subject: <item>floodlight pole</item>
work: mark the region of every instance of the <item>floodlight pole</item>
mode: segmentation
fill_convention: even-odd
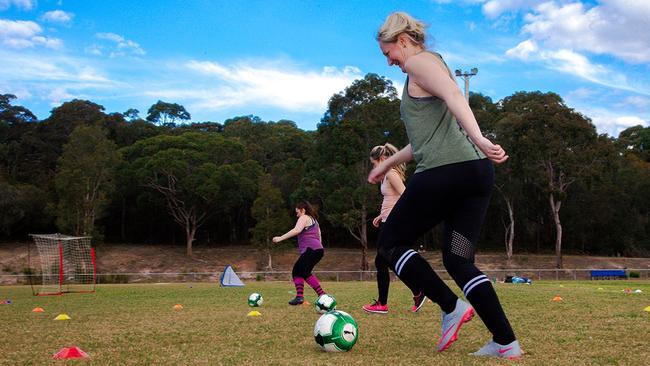
[[[476,68],[472,68],[470,72],[466,71],[462,73],[460,69],[455,70],[455,76],[457,77],[461,77],[464,79],[465,87],[464,93],[466,99],[468,103],[469,101],[469,80],[470,78],[478,73],[478,69]]]

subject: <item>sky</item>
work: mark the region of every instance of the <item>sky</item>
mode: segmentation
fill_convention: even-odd
[[[406,76],[396,67],[389,67],[374,37],[387,15],[394,11],[405,11],[428,24],[428,47],[442,54],[451,69],[469,70],[476,67],[479,73],[470,79],[470,90],[491,97],[495,102],[520,91],[557,92],[570,107],[590,118],[599,132],[616,137],[621,130],[636,125],[650,126],[650,0],[601,0],[597,1],[543,0],[423,0],[380,1],[367,0],[291,1],[269,0],[164,0],[150,1],[118,0],[103,1],[73,0],[0,0],[0,94],[16,94],[14,104],[28,107],[40,120],[48,117],[52,109],[71,99],[86,99],[104,106],[107,114],[137,108],[144,119],[150,106],[159,101],[182,104],[196,122],[209,121],[220,122],[236,116],[255,115],[266,121],[292,120],[303,130],[314,130],[327,108],[329,98],[369,72],[388,77],[400,92]]]

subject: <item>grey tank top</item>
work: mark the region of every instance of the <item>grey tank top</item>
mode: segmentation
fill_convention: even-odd
[[[443,165],[486,158],[484,154],[472,143],[467,134],[458,123],[456,119],[449,110],[445,102],[441,99],[433,96],[420,98],[411,97],[408,92],[409,77],[407,77],[403,91],[400,109],[401,117],[404,123],[409,141],[412,147],[414,159],[416,163],[416,173]],[[454,79],[453,74],[440,55],[432,52],[437,57],[442,61],[449,74],[450,78]]]

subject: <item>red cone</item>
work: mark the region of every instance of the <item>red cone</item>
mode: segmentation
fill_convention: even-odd
[[[75,346],[71,346],[73,347],[65,347],[60,350],[55,354],[53,355],[53,359],[70,359],[87,358],[90,356],[89,355],[79,348]]]

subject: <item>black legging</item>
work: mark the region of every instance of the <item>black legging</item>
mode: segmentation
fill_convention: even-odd
[[[405,190],[388,217],[380,234],[378,246],[378,253],[390,263],[394,273],[411,288],[421,288],[427,297],[438,303],[446,313],[454,309],[457,297],[419,254],[411,249],[417,238],[441,222],[444,222],[443,255],[443,263],[447,271],[461,289],[494,336],[496,342],[514,339],[514,335],[489,280],[474,264],[474,252],[489,202],[494,179],[493,164],[488,159],[483,159],[445,165],[414,174],[409,181]]]
[[[382,256],[378,252],[376,256],[374,261],[377,272],[378,300],[379,304],[386,305],[388,301],[388,296],[390,285],[390,276],[389,272],[390,266],[389,262]],[[414,296],[419,294],[422,292],[420,290],[409,287]],[[408,287],[409,285],[405,283]]]
[[[314,267],[323,257],[324,253],[324,249],[319,249],[315,250],[308,247],[305,252],[302,254],[300,256],[293,266],[292,277],[300,277],[306,279],[310,276],[312,271]]]

